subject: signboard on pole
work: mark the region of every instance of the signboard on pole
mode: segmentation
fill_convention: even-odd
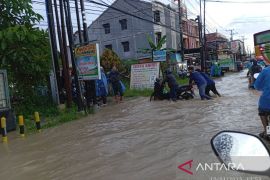
[[[156,62],[162,62],[166,61],[166,51],[164,50],[155,50],[157,51],[153,51],[153,61]]]
[[[94,80],[99,79],[101,78],[100,71],[100,63],[99,48],[98,44],[90,44],[82,46],[75,48],[76,67],[77,65],[78,76],[79,80]]]
[[[153,63],[137,64],[132,65],[131,68],[131,75],[130,88],[133,89],[153,89],[154,87],[154,85],[155,79],[159,77],[159,72],[160,64],[157,62]]]

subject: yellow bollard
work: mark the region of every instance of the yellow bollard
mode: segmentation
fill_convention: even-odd
[[[22,115],[20,115],[19,118],[19,125],[20,133],[21,137],[24,137],[25,136],[25,132],[24,119]]]
[[[6,124],[6,119],[7,118],[3,117],[1,119],[1,130],[2,138],[2,142],[7,143],[8,141],[7,137]]]
[[[36,129],[37,127],[38,132],[41,132],[41,128],[40,117],[38,112],[35,112],[34,114],[36,125]]]

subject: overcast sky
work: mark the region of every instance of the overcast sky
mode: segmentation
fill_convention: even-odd
[[[213,0],[207,0],[206,5],[206,26],[208,32],[215,32],[216,30],[230,38],[229,30],[233,29],[236,34],[232,37],[235,39],[243,39],[243,35],[245,39],[246,46],[253,51],[253,35],[254,33],[270,29],[270,0],[217,0],[223,2],[208,2]],[[88,25],[100,15],[104,9],[104,7],[100,7],[89,3],[85,0],[86,9],[92,9],[92,11],[86,10],[87,15],[87,19]],[[199,15],[199,0],[184,0],[184,2],[188,8],[188,15],[191,19]],[[38,0],[33,0],[34,5],[34,9],[42,15],[45,16],[45,8],[44,1]],[[169,4],[173,2],[172,0],[159,0],[165,4]],[[45,19],[41,24],[42,28],[46,28],[46,16]],[[115,0],[102,0],[110,5]],[[75,11],[73,8],[72,11],[74,13],[73,18],[75,24]],[[224,1],[228,1],[231,3],[224,3]],[[70,6],[74,6],[72,2]],[[101,0],[97,0],[95,1],[100,2]],[[77,30],[75,26],[74,31]],[[150,1],[152,0],[145,0]]]

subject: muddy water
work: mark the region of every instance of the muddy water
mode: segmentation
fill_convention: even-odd
[[[23,140],[13,134],[8,145],[0,144],[0,175],[1,179],[29,180],[34,179],[50,180],[54,179],[119,180],[158,180],[187,179],[176,167],[187,160],[195,158],[205,158],[217,161],[212,152],[209,141],[214,134],[225,129],[245,131],[258,134],[262,129],[257,113],[258,92],[247,90],[247,80],[244,72],[239,74],[229,74],[222,78],[216,80],[218,89],[223,96],[210,101],[200,101],[198,96],[192,101],[179,101],[175,103],[167,101],[149,102],[149,98],[138,98],[116,105],[105,107],[96,114],[79,121],[73,122],[54,128],[46,130],[39,134],[28,136]]]

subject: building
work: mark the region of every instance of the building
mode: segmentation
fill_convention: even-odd
[[[246,58],[246,52],[244,44],[244,42],[240,40],[234,40],[230,42],[231,52],[232,52],[234,56],[234,60],[235,59],[239,61],[244,61]]]
[[[145,49],[151,49],[148,42],[147,37],[149,35],[156,44],[165,34],[166,36],[166,42],[163,46],[163,48],[178,50],[180,49],[179,20],[179,15],[177,9],[175,7],[161,3],[157,1],[152,2],[148,2],[140,0],[116,0],[111,6],[136,16],[134,17],[110,8],[104,11],[88,28],[89,41],[95,43],[99,43],[101,53],[107,48],[116,52],[121,59],[138,59],[151,58],[151,54],[142,52]],[[184,16],[182,17],[183,23],[183,30],[184,48],[194,48],[199,47],[198,26],[194,20],[187,20],[186,9],[183,5]],[[78,36],[75,34],[75,43],[79,43]],[[138,19],[140,18],[146,19],[147,20]],[[152,22],[158,23],[156,24],[150,22]]]
[[[206,44],[207,52],[206,59],[208,66],[212,64],[213,63],[218,63],[221,67],[221,68],[225,70],[229,70],[234,71],[236,67],[235,65],[235,61],[231,52],[229,40],[223,35],[219,33],[209,33],[211,34],[206,34]]]

